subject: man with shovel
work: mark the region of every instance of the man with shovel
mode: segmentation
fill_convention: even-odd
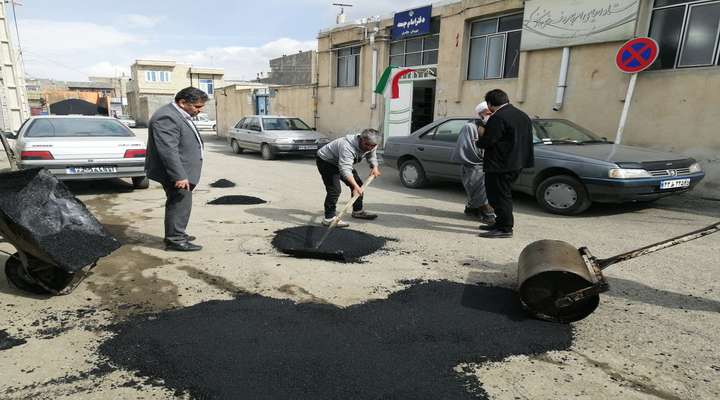
[[[379,132],[374,129],[365,129],[360,134],[341,137],[329,143],[318,150],[316,157],[316,164],[326,189],[326,196],[324,204],[324,217],[322,224],[326,226],[330,226],[336,216],[336,205],[341,193],[341,179],[352,191],[352,195],[361,195],[353,205],[353,211],[351,215],[354,218],[370,220],[377,218],[377,214],[372,214],[363,210],[363,196],[362,181],[353,165],[358,163],[365,157],[371,169],[370,175],[377,177],[381,175],[378,165],[376,150],[379,139]],[[346,227],[350,225],[343,221],[338,221],[336,227]]]

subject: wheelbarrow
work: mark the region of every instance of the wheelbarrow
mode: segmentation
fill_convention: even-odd
[[[46,170],[32,169],[0,173],[0,238],[14,246],[16,250],[6,261],[5,270],[8,280],[19,289],[38,294],[68,295],[87,276],[99,258],[106,256],[121,246],[118,240],[112,236],[77,198],[60,182]]]
[[[518,291],[522,305],[530,314],[539,319],[556,322],[567,323],[580,320],[591,314],[599,304],[599,294],[610,289],[602,271],[611,265],[664,249],[720,231],[720,221],[704,228],[692,232],[607,258],[599,259],[592,255],[587,247],[577,248],[566,242],[554,240],[542,240],[534,242],[524,248],[520,255],[518,263]]]

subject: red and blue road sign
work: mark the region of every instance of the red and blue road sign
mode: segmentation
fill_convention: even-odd
[[[629,73],[636,73],[645,70],[654,62],[658,55],[658,45],[652,38],[644,37],[640,37],[627,41],[618,51],[616,57],[616,65],[622,72]]]

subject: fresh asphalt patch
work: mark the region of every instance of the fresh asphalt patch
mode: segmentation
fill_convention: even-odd
[[[301,303],[255,295],[243,295],[231,300],[206,302],[182,309],[138,316],[110,328],[117,334],[101,345],[100,352],[114,366],[135,371],[146,379],[197,399],[455,399],[488,398],[481,381],[457,368],[461,364],[499,361],[511,355],[530,355],[570,348],[574,332],[571,326],[529,319],[520,306],[515,292],[505,288],[436,281],[418,283],[382,299],[342,308],[329,304]]]
[[[207,204],[216,205],[251,205],[262,204],[266,203],[266,201],[257,197],[240,195],[229,195],[227,196],[223,196],[208,202]]]
[[[384,247],[388,239],[344,228],[334,228],[320,247],[316,249],[318,252],[329,253],[342,252],[346,262],[353,262],[363,257],[371,254]],[[291,249],[302,249],[313,250],[328,228],[323,226],[314,226],[308,225],[279,230],[275,232],[275,236],[271,242],[272,246],[282,252],[292,255]]]
[[[235,187],[236,185],[235,183],[229,180],[223,178],[217,180],[209,185],[210,186],[214,188],[226,188]]]

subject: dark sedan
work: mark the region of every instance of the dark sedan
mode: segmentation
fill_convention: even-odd
[[[637,201],[651,201],[666,196],[685,192],[693,188],[704,176],[701,166],[693,159],[681,155],[633,146],[618,145],[598,136],[570,121],[559,119],[534,119],[533,123],[535,150],[535,167],[524,170],[514,186],[514,190],[532,195],[545,210],[553,213],[569,215],[583,212],[594,202],[615,203]],[[434,122],[405,137],[391,137],[386,140],[383,157],[387,165],[398,168],[402,185],[411,188],[421,188],[431,180],[445,180],[460,181],[460,165],[449,160],[461,129],[472,118],[446,118]]]

